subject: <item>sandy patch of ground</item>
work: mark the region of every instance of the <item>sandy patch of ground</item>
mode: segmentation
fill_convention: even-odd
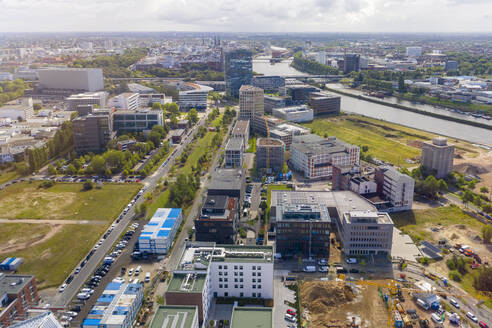
[[[54,224],[56,225],[51,225],[51,228],[49,232],[44,234],[34,235],[30,238],[19,243],[18,240],[14,239],[9,240],[7,243],[0,245],[0,254],[14,252],[23,250],[29,247],[31,247],[44,242],[51,238],[62,229],[63,225],[58,225]]]
[[[477,184],[476,191],[480,191],[479,190],[481,186],[485,186],[490,189],[492,186],[492,151],[484,152],[476,157],[472,158],[464,158],[460,159],[454,158],[454,170],[455,170],[466,175],[478,175],[483,180]]]

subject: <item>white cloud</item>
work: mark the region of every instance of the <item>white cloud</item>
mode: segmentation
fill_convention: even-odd
[[[491,0],[82,0],[0,0],[0,31],[132,31],[155,31],[178,30],[201,31],[290,32],[311,31],[391,32],[487,32],[492,30],[492,23],[489,18],[492,14]]]

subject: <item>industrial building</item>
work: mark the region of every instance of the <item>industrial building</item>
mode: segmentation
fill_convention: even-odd
[[[180,226],[182,219],[182,210],[179,208],[158,208],[147,224],[144,227],[138,239],[139,250],[143,253],[158,254],[167,254],[168,251],[173,243],[174,237]]]
[[[285,161],[285,145],[282,140],[270,138],[271,139],[263,138],[258,138],[256,148],[256,167],[258,171],[265,170],[268,172],[272,172],[277,173],[281,172]]]
[[[198,317],[198,306],[186,306],[160,305],[156,310],[153,318],[150,324],[149,328],[200,328]]]
[[[321,115],[337,115],[340,113],[341,103],[341,97],[336,95],[325,93],[319,93],[315,92],[310,94],[309,99],[309,105],[312,110],[315,117]]]
[[[278,118],[291,122],[301,123],[304,122],[309,122],[313,120],[313,109],[307,108],[307,105],[301,105],[297,106],[294,106],[279,108],[272,109],[272,115]]]
[[[334,137],[330,137],[325,139],[313,134],[294,136],[291,147],[290,156],[290,162],[294,170],[302,173],[305,178],[314,180],[319,179],[326,179],[332,177],[332,167],[335,165],[359,165],[359,160],[360,150],[358,146],[348,144],[339,140]]]
[[[288,123],[283,123],[276,126],[270,130],[270,134],[271,138],[279,139],[283,141],[287,150],[290,150],[290,145],[291,147],[293,137],[299,135],[304,135],[310,133],[310,129],[306,128],[302,126]]]
[[[9,102],[0,107],[0,118],[9,118],[12,120],[17,120],[21,119],[23,121],[34,117],[34,113],[33,102],[32,98],[28,97],[24,97]]]
[[[260,116],[264,114],[264,94],[262,89],[249,85],[242,85],[239,91],[239,106],[240,104],[239,113],[239,119],[251,120],[254,116]]]
[[[235,49],[226,52],[224,58],[225,79],[226,85],[226,94],[235,98],[239,98],[239,90],[242,85],[249,85],[253,76],[252,63],[252,51],[245,49]]]
[[[250,121],[248,120],[237,120],[234,126],[231,134],[231,138],[239,138],[243,139],[245,149],[246,148],[248,147],[248,143],[250,131]]]
[[[163,112],[160,110],[156,110],[147,109],[143,110],[135,111],[121,110],[115,111],[112,116],[113,116],[113,130],[119,133],[138,132],[142,132],[147,130],[151,130],[154,125],[160,125],[162,126],[164,122],[163,117]]]
[[[90,114],[88,115],[75,118],[72,122],[72,126],[74,138],[74,145],[76,153],[100,152],[104,150],[107,144],[113,137],[111,122],[111,119],[109,115],[96,115]]]
[[[400,172],[396,168],[389,166],[380,166],[375,171],[375,178],[378,189],[378,193],[384,197],[384,199],[388,200],[390,204],[388,210],[392,212],[399,211],[411,210],[414,196],[414,188],[415,182],[413,178]]]
[[[99,297],[89,313],[82,323],[82,328],[128,328],[132,327],[137,315],[143,299],[143,284],[113,282],[108,283],[108,284],[103,292]]]
[[[243,165],[243,155],[245,151],[244,138],[237,138],[231,137],[228,141],[225,150],[225,168],[241,168]]]
[[[195,235],[197,241],[212,241],[221,244],[236,244],[237,227],[239,220],[239,202],[238,198],[221,195],[208,195],[201,208],[199,216],[195,220],[194,225],[196,230]]]
[[[218,297],[231,298],[250,298],[273,299],[273,246],[218,245],[208,242],[187,243],[177,266],[174,271],[165,294],[166,305],[198,306],[199,323],[208,323],[210,307],[213,299]]]
[[[259,76],[254,76],[251,81],[251,85],[262,89],[266,92],[277,92],[282,88],[285,86],[285,78],[278,76],[265,76],[257,75]]]
[[[18,321],[26,319],[28,309],[38,304],[39,299],[35,277],[31,275],[24,275],[0,273],[0,326],[7,327]]]
[[[454,145],[447,145],[447,138],[437,137],[432,139],[432,142],[424,142],[422,148],[422,153],[421,162],[425,170],[426,170],[430,173],[435,172],[435,177],[439,179],[446,177],[447,174],[450,173],[453,168],[454,149]]]
[[[178,85],[179,95],[179,99],[178,104],[181,111],[187,111],[193,108],[197,110],[207,110],[207,101],[208,93],[213,90],[212,88],[207,86],[201,85],[194,83],[185,82]]]
[[[108,97],[108,93],[104,91],[97,92],[88,92],[76,94],[71,95],[65,100],[67,104],[67,110],[73,111],[77,111],[78,106],[83,105],[94,105],[94,107],[104,108],[106,105]]]
[[[39,79],[39,84],[42,89],[51,89],[74,90],[87,91],[91,92],[103,90],[104,89],[103,70],[99,68],[72,68],[61,67],[57,68],[46,68],[38,69],[37,72]]]
[[[139,94],[137,93],[122,93],[108,100],[108,107],[113,108],[120,110],[136,111],[140,108],[139,101]]]

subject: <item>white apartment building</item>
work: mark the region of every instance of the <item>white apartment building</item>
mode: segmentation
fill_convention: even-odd
[[[339,140],[334,137],[330,137],[325,139],[313,134],[305,134],[307,135],[294,136],[291,146],[290,158],[290,162],[294,170],[303,173],[304,177],[308,179],[326,179],[332,176],[332,167],[335,165],[339,166],[350,165],[359,165],[360,150],[358,146],[348,144]]]
[[[207,86],[191,83],[186,82],[178,85],[179,93],[179,99],[178,103],[179,107],[182,111],[186,111],[194,108],[197,110],[207,110],[207,101],[208,93],[213,90],[212,88]]]
[[[239,119],[243,119],[250,120],[255,116],[260,116],[264,114],[264,94],[263,89],[249,85],[242,85],[239,91],[239,102],[240,104]]]
[[[134,111],[138,110],[140,106],[139,99],[139,94],[137,93],[123,93],[119,95],[112,98],[108,101],[108,107],[113,108],[124,110],[130,110]]]
[[[340,220],[337,225],[343,246],[343,251],[347,256],[354,255],[391,255],[393,231],[393,222],[387,213],[381,213],[369,211],[354,211],[344,212]]]
[[[306,107],[306,105],[302,105],[298,106],[294,106],[279,108],[272,108],[272,115],[281,119],[292,122],[300,123],[305,122],[309,122],[313,120],[313,110]]]
[[[415,182],[413,178],[400,172],[396,168],[389,166],[383,166],[377,168],[375,172],[376,181],[379,187],[380,193],[389,201],[392,206],[389,210],[393,212],[396,211],[401,211],[410,210],[412,207]]]

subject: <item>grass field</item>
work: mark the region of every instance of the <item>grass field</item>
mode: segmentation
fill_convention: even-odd
[[[42,188],[38,188],[40,182],[24,182],[11,185],[0,191],[0,218],[19,219],[53,219],[76,220],[87,220],[106,221],[113,218],[120,213],[131,199],[138,191],[142,186],[138,184],[104,184],[101,189],[95,188],[89,191],[82,191],[82,184],[57,183],[53,187],[46,189]]]
[[[51,230],[49,225],[40,225],[20,223],[1,223],[0,246],[0,252],[2,253],[8,246],[20,243],[25,243],[30,242],[46,234]]]
[[[12,170],[2,170],[0,173],[0,185],[5,183],[9,181],[20,177],[19,173],[14,169],[10,169]]]
[[[247,148],[246,152],[251,153],[256,153],[256,137],[253,137],[248,140],[248,150]]]

